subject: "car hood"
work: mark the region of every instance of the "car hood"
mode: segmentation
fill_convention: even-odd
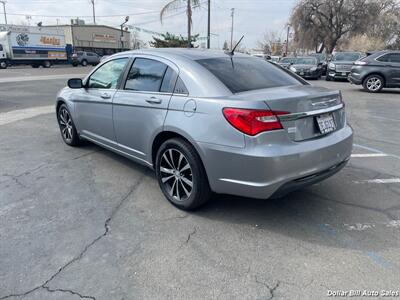
[[[292,66],[296,68],[306,69],[310,69],[314,67],[316,67],[316,65],[312,65],[298,64],[293,64]]]
[[[332,61],[330,62],[336,65],[351,65],[355,62],[353,61]]]

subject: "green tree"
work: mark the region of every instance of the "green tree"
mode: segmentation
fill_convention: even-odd
[[[156,48],[182,48],[187,47],[188,43],[187,39],[181,36],[174,35],[167,32],[166,34],[162,34],[162,38],[157,38],[153,36],[153,41],[150,41],[150,46]],[[196,41],[199,35],[198,34],[191,37],[191,48],[194,47],[192,43]]]
[[[187,30],[188,34],[187,41],[187,47],[191,48],[192,36],[191,38],[192,16],[192,9],[200,7],[200,1],[198,0],[172,0],[164,6],[160,12],[160,20],[162,24],[164,18],[169,12],[173,12],[178,10],[182,8],[182,4],[186,4],[187,24]]]

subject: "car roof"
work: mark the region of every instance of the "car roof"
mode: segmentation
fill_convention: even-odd
[[[185,58],[191,60],[208,59],[213,58],[226,57],[230,57],[224,51],[220,50],[199,49],[195,48],[154,48],[152,49],[146,49],[134,50],[125,52],[121,52],[125,54],[123,55],[130,54],[141,54],[150,55],[161,56],[168,59],[173,59],[178,57]],[[250,57],[249,55],[240,53],[235,51],[234,57]],[[116,56],[120,53],[116,54]]]

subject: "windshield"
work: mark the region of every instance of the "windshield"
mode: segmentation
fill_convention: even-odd
[[[322,61],[326,60],[326,58],[325,54],[321,53],[313,53],[315,54],[310,54],[311,57],[315,57],[316,58],[320,61]]]
[[[296,60],[295,64],[304,65],[313,65],[317,64],[317,62],[316,58],[300,58],[296,59]]]
[[[295,61],[295,59],[293,58],[284,58],[279,62],[284,63],[291,63]]]
[[[332,61],[354,61],[358,60],[361,56],[361,54],[359,53],[338,53],[333,56]]]
[[[253,90],[276,87],[296,85],[302,85],[302,82],[297,79],[292,75],[287,72],[280,67],[266,61],[262,61],[256,58],[248,57],[223,57],[197,60],[197,62],[203,66],[221,81],[232,93],[236,93]]]

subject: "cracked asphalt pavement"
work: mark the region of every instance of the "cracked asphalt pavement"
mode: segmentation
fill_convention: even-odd
[[[79,148],[70,148],[63,143],[58,130],[55,114],[46,113],[1,124],[1,118],[7,113],[22,109],[52,105],[57,90],[65,85],[66,79],[48,79],[53,69],[20,69],[1,70],[0,81],[0,188],[0,299],[126,299],[325,299],[329,290],[400,290],[400,184],[393,179],[400,178],[400,135],[399,130],[400,90],[388,90],[380,94],[369,94],[345,82],[315,81],[311,83],[343,90],[349,122],[355,129],[354,158],[341,172],[324,182],[275,200],[256,200],[216,194],[210,203],[196,212],[188,213],[176,209],[165,200],[151,171],[124,158],[89,143]],[[90,68],[57,68],[56,76],[73,73],[83,76]],[[32,81],[26,80],[27,75],[35,77]]]

